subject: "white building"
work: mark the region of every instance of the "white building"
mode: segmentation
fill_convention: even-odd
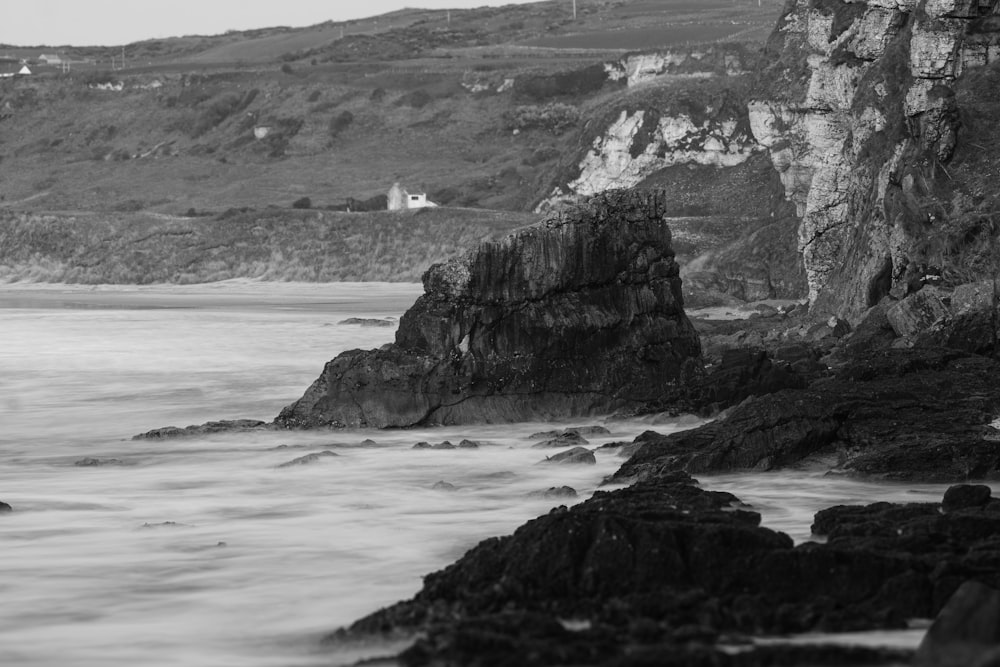
[[[49,65],[62,65],[65,61],[61,56],[53,54],[43,54],[36,59],[41,63]]]
[[[432,207],[437,207],[437,204],[427,199],[426,193],[410,193],[406,190],[397,182],[393,185],[388,194],[388,201],[387,206],[388,210],[399,210],[416,209]]]

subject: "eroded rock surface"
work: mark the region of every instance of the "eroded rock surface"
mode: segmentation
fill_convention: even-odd
[[[387,634],[415,636],[415,644],[399,657],[404,664],[522,665],[657,665],[889,664],[886,658],[909,661],[910,655],[824,653],[813,646],[811,654],[749,653],[738,659],[728,657],[718,647],[745,641],[747,635],[905,627],[907,618],[935,616],[964,581],[974,579],[996,585],[1000,508],[996,502],[942,513],[940,503],[836,507],[817,514],[814,531],[828,536],[828,543],[794,545],[786,535],[759,526],[760,516],[730,494],[703,490],[685,473],[673,473],[617,491],[601,492],[571,509],[561,507],[520,527],[513,535],[483,541],[456,563],[427,577],[423,589],[413,598],[374,613],[328,638],[334,643]]]
[[[894,287],[905,284],[913,267],[923,262],[939,264],[950,259],[934,245],[950,236],[962,246],[962,234],[974,234],[981,215],[996,208],[983,176],[996,173],[1000,152],[995,142],[997,64],[1000,60],[997,0],[954,1],[874,0],[868,2],[795,0],[789,3],[768,46],[769,65],[758,100],[750,104],[750,121],[755,139],[767,149],[800,216],[799,243],[808,276],[810,299],[821,308],[854,321]]]
[[[1000,362],[956,350],[916,348],[872,352],[844,366],[833,377],[813,382],[807,389],[791,390],[755,397],[734,408],[726,418],[690,431],[664,436],[651,432],[639,437],[642,446],[616,474],[618,480],[652,478],[675,469],[694,472],[780,469],[820,455],[841,472],[887,478],[945,482],[988,477],[1000,473],[1000,431],[991,425],[1000,413]]]
[[[683,311],[679,279],[668,227],[663,220],[663,193],[614,192],[596,197],[575,210],[547,220],[500,241],[486,243],[463,258],[433,267],[424,275],[425,293],[401,319],[395,343],[373,351],[348,351],[327,364],[321,376],[299,401],[283,410],[276,421],[284,427],[351,426],[388,427],[435,423],[500,422],[651,409],[668,404],[678,395],[687,378],[700,372],[700,348],[697,335]]]

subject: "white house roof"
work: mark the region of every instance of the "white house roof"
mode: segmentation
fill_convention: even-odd
[[[32,74],[31,70],[29,69],[27,65],[24,65],[18,72],[18,74],[24,75],[28,75]]]

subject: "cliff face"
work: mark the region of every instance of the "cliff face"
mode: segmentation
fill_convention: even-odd
[[[663,193],[611,192],[587,202],[578,209],[541,223],[498,242],[487,242],[463,258],[432,267],[424,276],[425,293],[401,320],[395,343],[379,350],[346,352],[327,364],[321,376],[299,401],[283,410],[276,423],[287,427],[346,426],[394,427],[428,423],[498,422],[579,415],[617,410],[654,409],[669,402],[686,377],[700,365],[698,336],[683,312],[678,271],[663,214]]]
[[[983,217],[996,210],[996,196],[984,187],[983,173],[995,172],[999,152],[993,139],[996,108],[977,114],[996,102],[996,86],[973,78],[995,78],[1000,55],[1000,4],[997,0],[790,0],[765,55],[769,64],[760,98],[750,104],[750,122],[755,139],[769,149],[788,196],[801,216],[798,239],[808,278],[810,299],[822,310],[854,319],[896,287],[900,288],[921,266],[948,260],[935,255],[933,240],[980,234]]]

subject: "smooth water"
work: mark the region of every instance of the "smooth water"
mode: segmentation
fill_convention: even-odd
[[[131,435],[164,425],[182,426],[223,418],[272,419],[316,378],[325,362],[345,349],[376,347],[393,340],[394,329],[337,324],[346,317],[397,318],[420,293],[417,285],[381,284],[304,285],[233,281],[216,285],[94,288],[20,285],[0,287],[0,498],[16,510],[0,517],[0,664],[15,666],[273,666],[338,664],[350,659],[321,649],[319,639],[327,632],[418,591],[423,575],[449,564],[484,537],[506,534],[531,517],[587,498],[622,461],[610,450],[599,452],[597,466],[563,466],[539,463],[554,451],[533,449],[533,432],[602,421],[383,431],[268,432],[158,441],[130,440]],[[731,490],[763,513],[766,524],[805,540],[814,511],[837,503],[882,500],[937,500],[945,487],[876,485],[795,473],[704,477],[706,487]],[[592,446],[632,438],[652,426],[645,420],[606,422],[613,435],[589,439]],[[417,441],[457,443],[465,438],[484,442],[480,449],[412,450]],[[542,499],[531,494],[565,484],[580,492],[576,501]],[[294,458],[324,450],[336,453],[310,465],[278,467]],[[107,466],[77,466],[86,457],[104,460]],[[678,427],[660,423],[654,429],[665,432]],[[434,488],[442,480],[455,490]]]
[[[533,497],[531,493],[566,484],[586,499],[621,462],[612,452],[599,453],[596,467],[539,464],[552,450],[532,449],[531,433],[568,425],[534,424],[384,431],[272,432],[159,441],[129,440],[132,435],[165,425],[183,426],[221,418],[273,418],[317,377],[325,362],[345,349],[376,347],[393,340],[394,329],[337,324],[347,317],[398,317],[420,292],[417,285],[298,285],[235,282],[193,287],[105,288],[10,286],[0,290],[0,498],[16,510],[0,517],[3,563],[0,574],[0,665],[330,665],[336,658],[318,649],[321,635],[419,590],[422,575],[447,565],[483,538],[509,533],[521,523],[567,501]],[[592,446],[632,438],[650,426],[640,421],[608,423],[612,436],[590,438]],[[463,440],[484,441],[480,449],[411,450],[418,441]],[[328,450],[337,454],[310,465],[278,467],[299,456]],[[95,468],[75,465],[87,457],[113,462]],[[433,488],[440,480],[455,486],[454,491]]]

